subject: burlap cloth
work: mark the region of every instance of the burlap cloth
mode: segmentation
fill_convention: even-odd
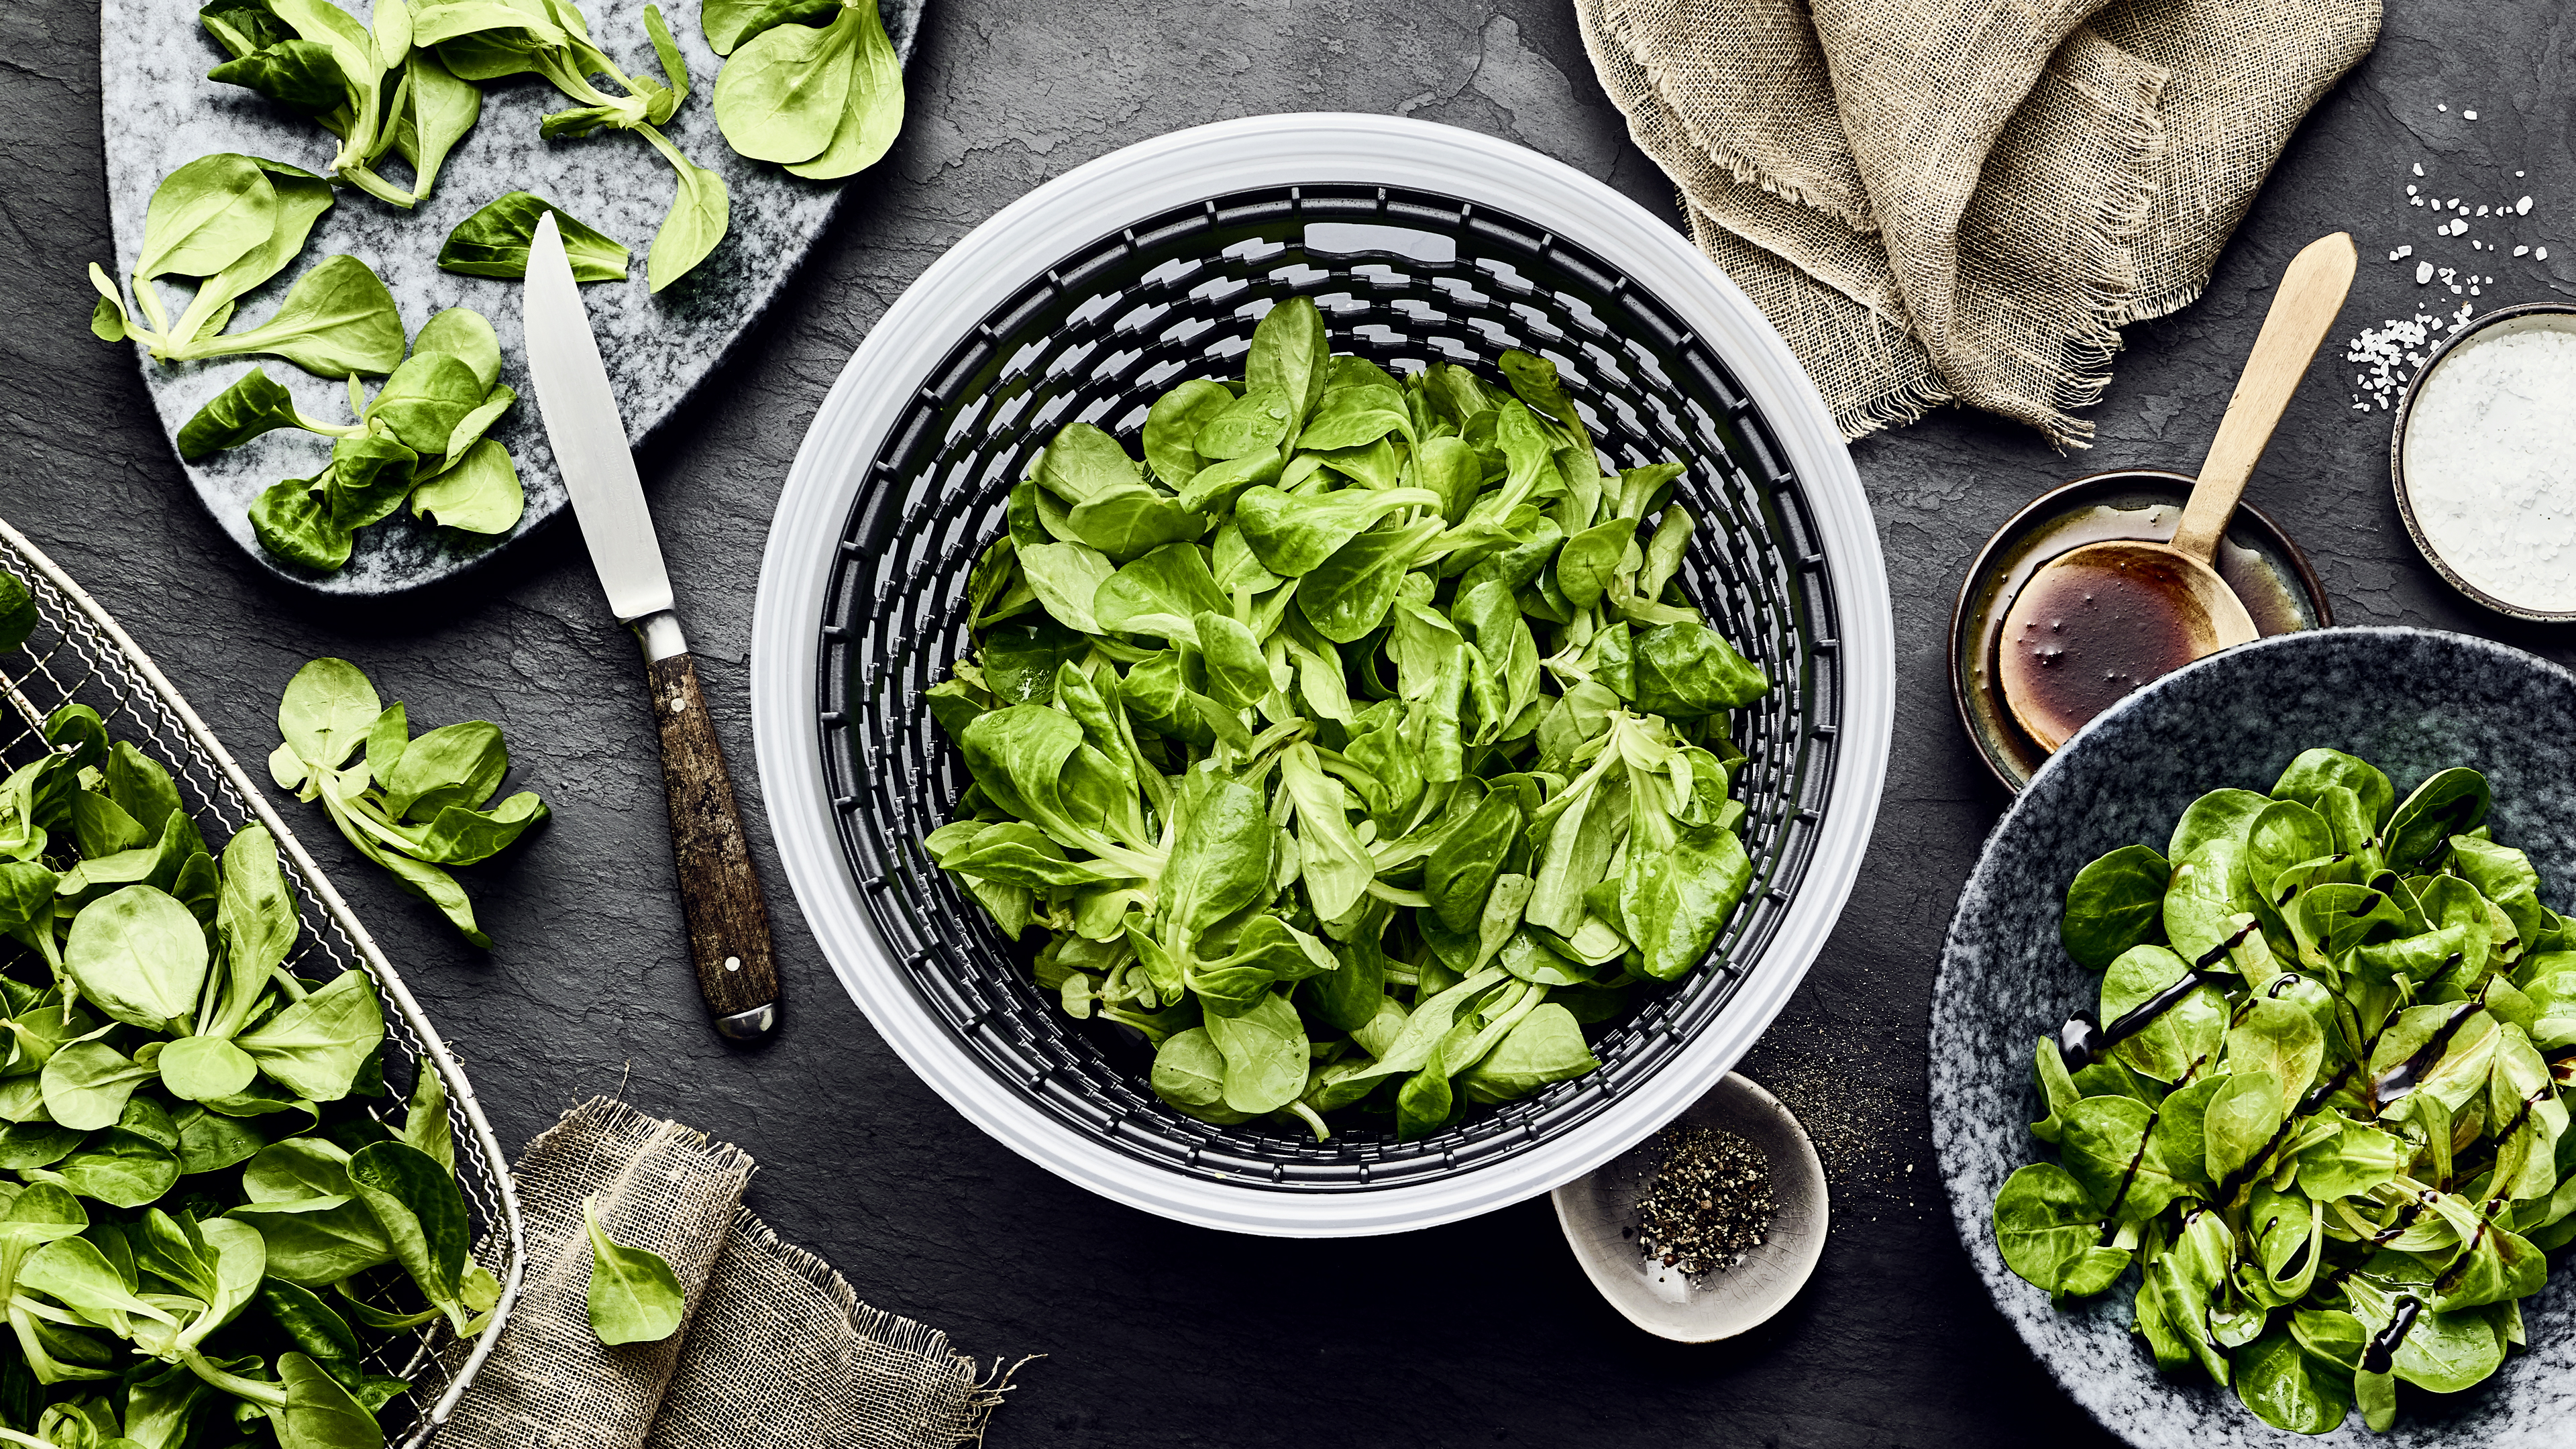
[[[977,1440],[1009,1381],[1006,1370],[984,1375],[935,1329],[868,1307],[830,1265],[782,1241],[740,1204],[755,1164],[737,1148],[604,1097],[574,1108],[531,1143],[514,1168],[529,1249],[525,1289],[503,1336],[436,1442],[443,1449],[945,1449]],[[582,1201],[596,1191],[609,1236],[662,1253],[689,1295],[682,1332],[662,1343],[603,1347],[591,1332],[586,1308],[592,1253],[583,1225]],[[452,1369],[462,1351],[452,1343],[443,1355]]]
[[[2032,423],[2060,447],[2088,445],[2093,426],[2072,414],[2100,397],[2124,324],[2176,311],[2199,296],[2221,249],[2292,132],[2316,100],[2371,47],[2380,24],[2379,0],[1610,0],[1575,0],[1588,52],[1636,141],[1680,189],[1696,240],[1784,334],[1849,437],[1910,421],[1953,400]]]

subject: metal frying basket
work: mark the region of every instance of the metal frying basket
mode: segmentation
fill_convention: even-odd
[[[21,654],[0,656],[0,766],[17,768],[47,749],[42,721],[65,704],[84,703],[97,710],[116,738],[131,740],[168,768],[194,818],[229,834],[256,822],[275,836],[287,876],[302,901],[300,946],[287,964],[301,976],[327,977],[362,968],[372,977],[387,1017],[387,1047],[424,1070],[436,1070],[445,1084],[458,1153],[456,1166],[485,1265],[499,1278],[503,1291],[487,1325],[464,1355],[434,1352],[439,1327],[396,1337],[360,1332],[370,1370],[412,1379],[414,1391],[385,1410],[390,1442],[414,1449],[435,1437],[503,1331],[523,1284],[525,1249],[520,1212],[506,1159],[461,1065],[414,1000],[395,968],[272,805],[161,671],[96,601],[12,526],[0,520],[0,567],[18,576],[34,598],[40,621]],[[413,1407],[407,1426],[398,1419],[405,1404]]]

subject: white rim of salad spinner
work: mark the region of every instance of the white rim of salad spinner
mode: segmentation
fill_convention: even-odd
[[[1811,380],[1752,303],[1676,229],[1603,183],[1541,154],[1481,134],[1403,117],[1317,113],[1245,118],[1169,133],[1086,163],[1010,204],[937,259],[872,328],[825,398],[791,466],[766,544],[756,606],[751,675],[757,763],[779,854],[810,927],[842,984],[899,1057],[969,1120],[1028,1159],[1104,1197],[1189,1224],[1265,1235],[1315,1237],[1381,1234],[1452,1222],[1543,1194],[1619,1155],[1711,1089],[1766,1030],[1821,950],[1845,903],[1871,836],[1885,772],[1894,700],[1892,622],[1881,548],[1849,451]],[[1318,183],[1375,184],[1441,193],[1506,210],[1616,264],[1716,349],[1760,410],[1800,479],[1837,592],[1844,679],[1838,759],[1808,869],[1773,938],[1721,1015],[1666,1064],[1579,1131],[1435,1181],[1348,1193],[1294,1194],[1180,1176],[1124,1155],[1010,1090],[913,997],[871,921],[835,830],[820,748],[816,632],[845,519],[890,429],[971,320],[988,315],[1074,241],[1115,232],[1139,217],[1238,190]]]

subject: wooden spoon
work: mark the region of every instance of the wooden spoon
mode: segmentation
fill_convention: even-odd
[[[2258,630],[2243,604],[2213,567],[2217,546],[2285,407],[2341,310],[2358,262],[2350,234],[2338,233],[2308,244],[2289,265],[2170,542],[2114,541],[2083,545],[2046,562],[2016,594],[1998,641],[1997,680],[2014,720],[2043,748],[2052,752],[2095,715],[2133,690],[2187,662],[2257,638]]]

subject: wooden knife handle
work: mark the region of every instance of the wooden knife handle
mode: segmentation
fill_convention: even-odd
[[[775,1025],[779,988],[765,899],[750,853],[722,748],[706,705],[692,656],[684,652],[648,663],[678,879],[692,958],[702,992],[720,1033],[735,1039],[758,1040]]]

